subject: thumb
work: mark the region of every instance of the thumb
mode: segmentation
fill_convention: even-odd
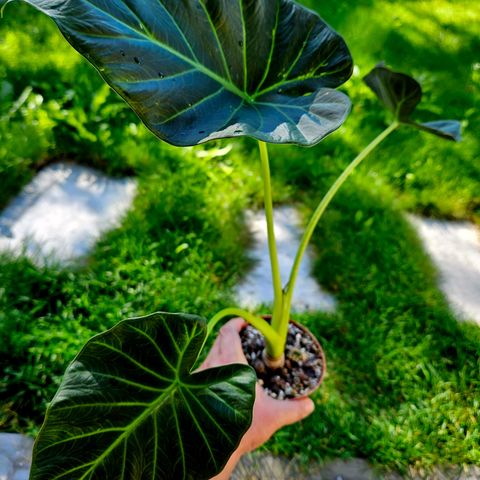
[[[300,399],[279,401],[277,407],[277,417],[282,426],[285,425],[289,425],[302,420],[307,417],[313,412],[315,407],[313,401],[309,398],[304,398]]]

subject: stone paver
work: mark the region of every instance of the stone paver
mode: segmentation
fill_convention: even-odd
[[[445,294],[454,312],[458,315],[459,319],[472,320],[480,324],[480,231],[474,225],[467,222],[456,222],[427,219],[416,216],[410,215],[409,219],[416,229],[427,251],[438,269],[440,276],[440,287]]]
[[[236,290],[236,294],[239,304],[245,308],[253,308],[262,304],[273,304],[273,293],[265,217],[263,211],[256,212],[248,211],[247,216],[247,224],[253,236],[254,243],[249,255],[255,263],[253,268]],[[286,206],[275,209],[275,229],[281,275],[283,284],[287,282],[301,236],[299,215],[295,208]],[[333,312],[336,307],[336,301],[334,297],[321,289],[311,274],[313,253],[310,248],[303,260],[299,273],[292,304],[293,310],[298,312],[309,311],[322,311]]]
[[[343,460],[337,459],[321,465],[313,463],[306,468],[296,461],[274,456],[269,454],[256,452],[243,457],[233,475],[231,480],[480,480],[480,466],[463,466],[440,467],[427,471],[411,468],[407,474],[403,475],[393,472],[380,472],[371,467],[366,460],[357,458]]]
[[[312,464],[307,468],[296,461],[261,453],[253,453],[243,457],[239,465],[233,475],[231,480],[347,480],[380,480],[382,477],[363,459],[334,460],[323,465]],[[390,480],[395,480],[392,476]]]
[[[430,472],[412,469],[405,477],[394,473],[379,474],[363,459],[334,460],[323,465],[311,464],[307,469],[297,461],[258,452],[244,456],[230,480],[403,480],[480,480],[480,467],[471,466],[467,467],[461,467],[437,468]],[[0,433],[0,480],[28,480],[33,440],[23,435]]]
[[[0,433],[0,480],[28,480],[31,458],[31,454],[33,447],[33,439],[22,435],[7,433]]]
[[[24,252],[38,264],[61,263],[68,263],[87,254],[96,241],[104,231],[116,226],[131,204],[136,191],[136,182],[132,179],[112,179],[93,169],[68,163],[57,163],[42,170],[28,186],[17,196],[0,216],[0,250],[8,250],[16,254]]]

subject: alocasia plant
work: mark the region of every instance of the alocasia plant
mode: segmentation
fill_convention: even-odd
[[[61,386],[50,407],[35,446],[31,478],[37,480],[83,479],[208,478],[220,472],[250,424],[256,377],[249,367],[233,365],[196,373],[193,369],[207,336],[222,318],[240,315],[265,335],[267,358],[276,361],[283,357],[293,292],[301,260],[315,228],[332,198],[357,165],[402,122],[457,140],[457,123],[414,124],[409,118],[422,93],[416,81],[378,66],[367,78],[367,82],[394,114],[393,124],[373,141],[346,169],[320,203],[306,229],[286,286],[281,285],[273,222],[273,210],[267,142],[312,146],[339,127],[351,110],[347,96],[335,90],[350,77],[353,65],[346,43],[318,15],[291,0],[24,0],[53,19],[70,44],[89,60],[111,87],[124,98],[152,132],[163,140],[178,146],[193,145],[215,139],[248,135],[259,140],[274,295],[272,322],[235,307],[218,312],[208,323],[198,317],[160,313],[147,317],[124,321],[112,329],[91,339],[70,365]],[[1,9],[12,0],[0,0]]]

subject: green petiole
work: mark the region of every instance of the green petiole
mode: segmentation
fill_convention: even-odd
[[[327,208],[341,187],[354,171],[371,152],[384,140],[399,127],[399,122],[394,122],[371,142],[350,164],[338,178],[323,198],[310,219],[300,243],[286,286],[282,288],[274,228],[272,191],[267,143],[259,141],[259,146],[262,169],[262,175],[264,187],[264,200],[273,288],[274,292],[274,299],[272,320],[271,324],[261,318],[241,309],[231,308],[223,310],[215,315],[209,323],[208,328],[209,334],[219,321],[228,316],[240,316],[260,331],[265,336],[267,357],[277,361],[283,354],[287,337],[291,306],[295,284],[298,276],[300,265],[315,229]]]

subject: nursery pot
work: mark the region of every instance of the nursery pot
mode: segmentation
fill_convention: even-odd
[[[315,336],[304,326],[290,319],[289,330],[285,351],[285,362],[283,366],[271,369],[265,362],[265,341],[263,335],[251,325],[247,325],[240,333],[243,350],[249,364],[256,371],[259,382],[267,393],[274,398],[282,400],[305,397],[310,395],[319,387],[323,380],[326,372],[326,363],[324,351]],[[271,315],[262,317],[268,321],[271,319]]]

